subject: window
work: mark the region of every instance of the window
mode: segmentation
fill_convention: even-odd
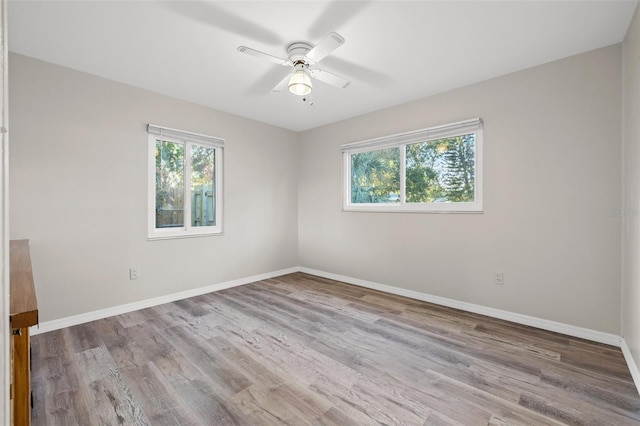
[[[149,239],[173,238],[217,234],[222,234],[222,163],[224,140],[217,138],[160,127],[148,124],[149,142],[149,228],[148,235]]]
[[[344,211],[385,211],[389,212],[408,211],[431,212],[482,212],[482,132],[483,124],[480,118],[446,125],[344,145],[342,145],[343,159]]]

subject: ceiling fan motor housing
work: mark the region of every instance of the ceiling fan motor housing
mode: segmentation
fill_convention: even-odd
[[[305,63],[304,59],[307,53],[311,50],[313,46],[308,43],[304,42],[294,42],[287,46],[287,51],[289,60],[294,64],[297,62]]]

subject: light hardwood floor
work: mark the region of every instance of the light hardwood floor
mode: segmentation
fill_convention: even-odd
[[[347,425],[548,425],[567,424],[640,425],[640,400],[620,349],[299,273],[297,273],[39,335],[33,337],[33,424],[38,425],[295,425],[318,424]]]

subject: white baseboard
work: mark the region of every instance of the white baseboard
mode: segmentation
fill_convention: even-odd
[[[620,336],[530,316],[492,308],[396,287],[304,267],[293,267],[286,269],[252,276],[158,297],[50,321],[43,322],[37,327],[32,327],[31,334],[35,335],[100,319],[204,294],[296,272],[301,272],[380,291],[488,316],[584,339],[620,347],[622,342]]]
[[[298,271],[326,278],[380,291],[440,305],[501,319],[546,330],[610,345],[620,347],[622,339],[617,335],[598,331],[530,316],[497,309],[428,294],[364,280],[303,267],[300,267]]]
[[[623,337],[621,340],[621,349],[637,389],[640,395],[640,370],[637,363],[636,363],[628,346],[625,339]]]
[[[167,303],[221,290],[246,284],[300,271],[297,267],[290,268],[247,277],[194,289],[171,294],[113,307],[40,323],[38,327],[32,327],[30,330],[31,335],[35,335],[51,331],[113,316]]]

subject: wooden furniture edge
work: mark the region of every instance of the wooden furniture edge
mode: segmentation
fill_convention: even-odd
[[[38,324],[38,312],[29,245],[29,240],[10,240],[10,309],[11,337],[11,424],[19,426],[29,426],[31,421],[32,395],[30,385],[31,374],[30,339],[29,327],[33,326]]]
[[[38,324],[38,310],[30,255],[29,240],[26,239],[22,240],[10,240],[10,320],[12,329],[18,329],[33,326]]]

